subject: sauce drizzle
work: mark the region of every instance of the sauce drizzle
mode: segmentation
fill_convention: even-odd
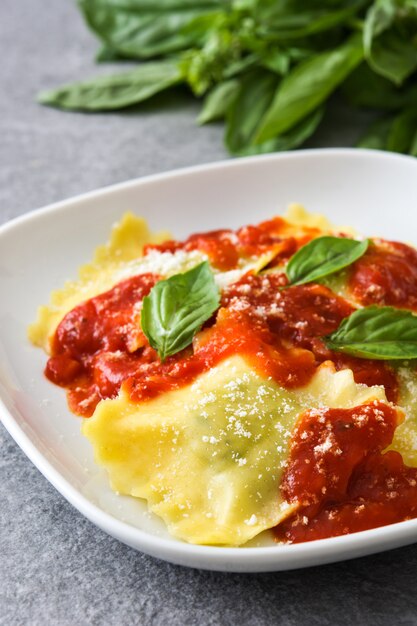
[[[274,529],[277,539],[296,543],[351,533],[417,517],[417,468],[405,467],[399,452],[382,452],[391,442],[398,420],[397,411],[384,403],[375,402],[350,409],[321,409],[308,411],[301,416],[292,437],[290,457],[281,485],[282,494],[289,502],[299,502],[301,506],[298,512]]]

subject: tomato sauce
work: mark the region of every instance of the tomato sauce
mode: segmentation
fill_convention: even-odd
[[[123,380],[129,377],[137,368],[137,358],[135,354],[148,343],[140,328],[140,310],[138,306],[158,280],[158,275],[144,274],[121,282],[112,289],[77,306],[66,315],[57,327],[51,349],[52,355],[47,364],[45,373],[49,380],[57,384],[68,388],[68,398],[71,411],[87,417],[92,414],[96,405],[102,398],[115,397]],[[146,355],[141,358],[146,361]]]
[[[137,314],[137,304],[156,281],[155,277],[145,275],[125,281],[109,291],[77,307],[65,316],[57,329],[53,344],[53,352],[46,368],[46,375],[52,382],[69,388],[69,402],[71,410],[86,417],[92,414],[99,399],[115,397],[123,382],[133,401],[147,400],[167,391],[179,388],[191,382],[201,373],[208,370],[224,359],[235,354],[244,355],[261,374],[274,378],[279,384],[291,388],[306,384],[314,373],[316,366],[314,355],[305,349],[284,345],[277,336],[270,332],[266,323],[260,319],[256,322],[245,312],[221,308],[213,325],[204,331],[194,345],[194,350],[190,347],[168,358],[162,363],[141,332]],[[138,298],[137,302],[131,295],[135,293]]]
[[[406,244],[381,240],[374,240],[363,257],[354,263],[351,269],[348,286],[354,298],[363,305],[388,305],[417,310],[417,251]]]
[[[315,409],[305,412],[300,418],[292,437],[289,460],[281,485],[281,492],[287,501],[301,503],[298,512],[276,528],[275,533],[277,538],[295,543],[351,533],[417,517],[417,468],[406,467],[397,452],[382,452],[391,442],[398,420],[396,409],[381,402],[374,402],[350,409]]]
[[[324,349],[324,345],[320,338],[336,330],[342,320],[353,312],[353,307],[326,287],[318,284],[309,284],[287,288],[287,280],[285,275],[281,273],[272,273],[264,275],[247,274],[242,280],[230,286],[223,295],[223,305],[233,310],[245,310],[254,321],[261,320],[265,321],[270,331],[280,339],[303,348],[318,352]]]
[[[153,397],[164,391],[178,388],[192,381],[201,373],[210,369],[223,360],[233,355],[238,354],[245,356],[262,375],[271,377],[285,387],[291,388],[306,384],[315,371],[314,359],[310,352],[293,348],[286,348],[276,343],[266,328],[259,326],[256,330],[247,315],[220,309],[215,325],[208,329],[193,350],[189,349],[180,354],[171,356],[162,364],[158,361],[146,370],[139,371],[128,381],[126,386],[133,400],[138,401]]]
[[[370,385],[384,385],[388,399],[394,402],[398,399],[398,384],[395,374],[387,365],[380,361],[361,359],[329,351],[321,338],[337,329],[342,320],[354,311],[353,306],[323,285],[310,284],[281,289],[288,283],[285,274],[274,273],[262,276],[249,274],[226,290],[223,296],[223,305],[232,309],[245,310],[253,320],[264,320],[272,334],[289,344],[309,350],[314,354],[317,364],[327,360],[333,360],[337,369],[351,368],[356,382]]]
[[[293,230],[284,219],[277,217],[256,225],[245,226],[235,231],[224,229],[194,234],[182,242],[172,240],[157,244],[148,244],[144,250],[145,254],[150,250],[158,250],[162,252],[174,252],[178,250],[190,251],[197,250],[207,254],[213,266],[220,270],[225,271],[237,268],[240,257],[248,258],[272,251],[274,256],[270,263],[271,266],[287,261],[298,249],[320,234],[317,228],[304,228],[297,237],[289,236],[288,232]]]
[[[394,370],[384,362],[379,360],[363,359],[347,355],[342,353],[332,352],[329,357],[334,363],[337,370],[349,368],[353,371],[355,383],[364,384],[368,386],[381,385],[384,387],[387,398],[390,402],[397,403],[399,395],[399,389],[397,377]]]

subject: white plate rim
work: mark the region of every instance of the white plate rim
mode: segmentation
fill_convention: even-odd
[[[110,535],[130,546],[152,556],[174,563],[202,569],[233,572],[254,572],[293,569],[351,559],[402,546],[417,541],[417,519],[410,520],[378,528],[333,538],[291,545],[281,545],[274,547],[259,547],[241,548],[195,545],[154,536],[117,519],[92,503],[65,479],[45,457],[17,423],[0,397],[0,412],[4,426],[25,454],[52,485],[76,508],[88,519]],[[417,162],[413,157],[370,150],[337,148],[331,149],[302,150],[295,152],[273,154],[222,161],[188,167],[130,180],[105,187],[69,198],[26,213],[0,226],[0,241],[17,227],[47,214],[67,209],[73,202],[97,199],[105,195],[149,183],[189,175],[203,171],[237,167],[243,162],[248,163],[299,158],[306,155],[339,157],[357,155],[357,158],[368,157],[385,160],[401,160],[405,163],[413,163],[417,170]]]

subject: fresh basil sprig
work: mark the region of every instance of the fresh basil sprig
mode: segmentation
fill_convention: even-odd
[[[77,0],[89,29],[100,39],[101,47],[96,59],[101,62],[141,61],[135,69],[65,86],[41,95],[41,103],[67,110],[107,111],[135,105],[160,94],[150,105],[155,108],[171,97],[170,90],[181,84],[198,99],[204,96],[203,110],[199,118],[201,124],[216,120],[225,120],[225,146],[234,155],[246,155],[293,149],[313,135],[320,124],[332,119],[333,93],[340,88],[354,106],[393,111],[392,139],[385,140],[386,121],[375,130],[359,144],[417,155],[417,121],[408,111],[416,109],[417,35],[416,0],[289,0],[279,2],[271,0]],[[325,104],[330,112],[322,120]]]
[[[291,258],[286,268],[286,273],[291,285],[300,285],[319,280],[329,275],[337,272],[353,263],[365,253],[369,244],[369,240],[357,241],[352,239],[329,236],[323,236],[313,240],[298,250],[296,254]]]
[[[258,144],[270,139],[288,130],[323,103],[328,97],[363,60],[363,48],[359,35],[355,34],[343,45],[333,50],[316,55],[302,62],[289,74],[284,78],[269,108],[261,121],[256,138]]]
[[[417,316],[409,311],[387,307],[370,306],[358,310],[343,320],[338,329],[330,335],[324,338],[327,347],[332,350],[346,353],[357,357],[384,360],[417,359]]]
[[[171,60],[164,60],[141,65],[134,69],[122,73],[103,76],[83,82],[65,86],[51,92],[49,91],[39,94],[38,99],[41,103],[71,110],[100,111],[120,109],[139,103],[181,82],[181,74],[177,63]]]
[[[152,289],[148,296],[144,297],[141,318],[141,327],[150,344],[158,353],[162,361],[168,356],[174,354],[188,346],[192,341],[194,336],[219,306],[220,298],[219,290],[215,283],[213,274],[207,261],[204,262],[184,273],[175,275],[165,280],[159,281]]]

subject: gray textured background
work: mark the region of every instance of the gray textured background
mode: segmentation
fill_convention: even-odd
[[[101,532],[77,513],[44,479],[1,428],[1,478],[0,623],[5,626],[26,625],[198,625],[339,625],[345,624],[390,625],[417,625],[417,545],[372,557],[334,565],[295,572],[259,575],[232,575],[190,570],[160,562],[129,549]],[[92,60],[97,45],[84,26],[71,0],[0,0],[0,223],[45,204],[108,184],[177,167],[224,158],[221,125],[195,129],[196,106],[184,95],[177,96],[171,104],[156,111],[144,106],[140,116],[134,113],[99,115],[66,114],[39,106],[33,101],[36,91],[96,73]],[[358,136],[368,116],[352,116],[337,106],[330,129],[320,133],[311,145],[350,145]]]

